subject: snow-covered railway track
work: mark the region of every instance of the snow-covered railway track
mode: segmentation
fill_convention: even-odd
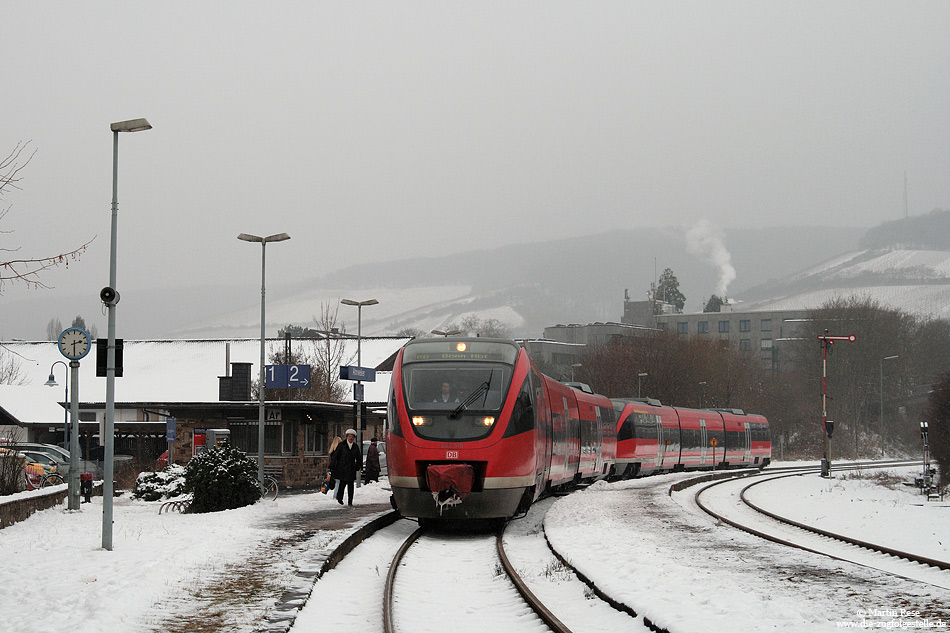
[[[473,632],[483,633],[489,627],[513,633],[535,633],[544,631],[569,632],[566,627],[560,628],[557,620],[546,620],[537,614],[537,607],[521,595],[498,556],[495,535],[476,534],[450,535],[424,531],[420,528],[409,536],[394,556],[387,579],[383,600],[385,633],[439,631],[451,630],[456,633]]]
[[[802,523],[767,510],[749,500],[748,491],[754,487],[788,477],[800,476],[804,473],[780,474],[771,475],[763,473],[750,483],[738,478],[721,480],[703,485],[694,495],[695,504],[704,512],[716,519],[743,531],[779,544],[807,551],[834,559],[853,563],[945,589],[950,589],[950,563],[853,538],[849,536]]]

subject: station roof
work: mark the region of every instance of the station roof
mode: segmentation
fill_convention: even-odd
[[[125,340],[123,352],[123,376],[115,378],[115,401],[117,409],[123,405],[206,404],[218,402],[219,378],[229,374],[229,363],[250,363],[252,380],[259,376],[260,338],[254,339],[178,340]],[[55,365],[58,361],[67,362],[58,349],[56,341],[31,342],[16,341],[2,343],[9,357],[16,358],[25,386],[0,385],[0,407],[8,416],[25,423],[61,423],[64,415],[62,405],[67,379],[63,364]],[[106,401],[106,378],[96,376],[96,353],[94,349],[80,361],[78,395],[84,409]],[[410,339],[406,337],[362,337],[360,346],[361,366],[373,368],[383,365]],[[383,402],[388,398],[391,371],[377,371],[375,383],[364,383],[364,401]],[[340,365],[357,365],[357,344],[355,339],[339,339],[342,349]],[[285,339],[265,339],[265,359],[284,349]],[[309,353],[309,347],[325,340],[293,339],[291,343],[295,352]],[[45,387],[52,368],[58,387]],[[352,389],[346,389],[346,400],[352,401]]]

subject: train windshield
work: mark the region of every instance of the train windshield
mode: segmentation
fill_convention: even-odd
[[[404,354],[402,373],[403,388],[413,429],[420,438],[435,440],[473,440],[485,437],[491,433],[503,405],[512,375],[518,348],[511,343],[440,341],[408,345]]]

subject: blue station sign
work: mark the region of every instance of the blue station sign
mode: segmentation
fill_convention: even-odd
[[[347,380],[369,382],[375,382],[376,373],[375,369],[355,366],[340,366],[340,379]]]
[[[265,365],[265,387],[269,389],[306,388],[311,386],[311,365]]]

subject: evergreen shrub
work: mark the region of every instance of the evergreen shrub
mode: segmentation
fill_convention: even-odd
[[[211,512],[242,507],[255,503],[262,496],[257,480],[257,463],[245,454],[225,442],[221,446],[213,447],[203,453],[192,458],[186,467],[184,492],[192,494],[192,501],[189,511],[198,513]]]
[[[185,476],[185,467],[178,464],[173,464],[158,472],[143,472],[139,474],[132,489],[132,497],[148,501],[156,501],[161,499],[177,497],[184,494]]]

